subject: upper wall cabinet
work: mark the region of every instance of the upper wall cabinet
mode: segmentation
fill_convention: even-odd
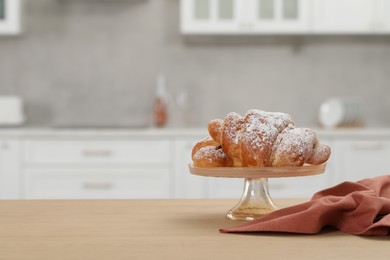
[[[246,34],[255,33],[307,33],[309,30],[309,0],[214,0],[181,0],[181,32],[185,34],[211,34],[242,33]]]
[[[254,0],[252,1],[248,1],[247,9],[248,24],[253,27],[253,31],[257,33],[308,33],[310,24],[309,21],[309,0]]]
[[[313,31],[321,33],[361,33],[370,31],[374,29],[375,7],[373,3],[377,0],[314,0],[314,10]]]
[[[374,34],[390,32],[390,0],[181,0],[181,31],[185,34]]]
[[[382,20],[381,18],[382,23],[379,26],[380,31],[388,33],[390,33],[390,1],[388,0],[382,0],[380,5],[381,14]]]
[[[181,0],[181,31],[184,33],[224,33],[237,32],[239,27],[239,23],[241,12],[239,2],[239,0]]]
[[[313,0],[313,32],[317,33],[356,34],[366,34],[385,33],[390,31],[390,0]]]
[[[3,34],[16,34],[20,33],[20,28],[21,28],[20,24],[21,4],[21,0],[0,0],[0,35]]]

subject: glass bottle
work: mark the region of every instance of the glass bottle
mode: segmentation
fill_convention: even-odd
[[[156,99],[155,97],[154,106],[154,122],[155,126],[160,127],[162,127],[166,125],[168,118],[167,103],[166,96],[165,79],[163,75],[160,75],[157,80]]]

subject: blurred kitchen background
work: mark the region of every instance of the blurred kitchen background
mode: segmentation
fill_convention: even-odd
[[[188,168],[191,158],[192,146],[207,135],[207,123],[210,119],[221,118],[231,111],[243,114],[250,108],[290,113],[298,126],[315,128],[320,140],[331,147],[332,153],[324,174],[304,177],[270,179],[271,195],[276,197],[309,198],[315,192],[346,180],[356,180],[390,173],[390,0],[23,0],[0,0],[0,199],[107,198],[240,198],[243,180],[239,178],[209,178],[191,175]]]
[[[222,117],[229,111],[243,113],[251,107],[272,111],[283,111],[292,114],[299,125],[318,126],[318,113],[320,105],[330,97],[357,97],[361,100],[366,126],[389,126],[390,119],[387,115],[390,109],[390,37],[385,33],[336,33],[329,33],[313,35],[308,33],[298,34],[284,33],[273,35],[229,33],[225,34],[192,35],[180,33],[180,0],[25,0],[21,13],[22,25],[20,34],[0,36],[0,95],[16,95],[24,100],[26,115],[26,126],[59,127],[120,127],[152,125],[152,110],[158,75],[163,74],[165,78],[170,110],[168,126],[204,126],[210,118]],[[353,5],[355,1],[344,1],[348,4]],[[372,2],[361,0],[357,2]]]

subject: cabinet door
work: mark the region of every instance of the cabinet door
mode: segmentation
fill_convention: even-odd
[[[156,169],[147,169],[143,168],[135,169],[125,169],[101,168],[66,168],[45,168],[27,169],[24,173],[24,198],[29,199],[110,199],[149,198],[158,199],[170,197],[171,181],[169,169],[160,168]]]
[[[51,139],[47,140],[27,140],[24,144],[26,164],[70,164],[89,165],[93,164],[102,165],[116,165],[120,164],[135,165],[148,165],[152,164],[164,166],[168,166],[170,161],[169,153],[170,149],[170,144],[168,140],[155,139],[145,140],[64,140],[58,139],[56,140]]]
[[[340,141],[336,143],[337,154],[336,162],[336,176],[339,182],[344,181],[356,181],[362,179],[388,174],[390,174],[390,140],[384,140],[375,139],[371,140]]]
[[[20,195],[19,187],[20,185],[19,171],[20,159],[20,144],[18,140],[0,140],[0,199],[19,199]]]
[[[223,178],[211,177],[209,183],[209,197],[212,198],[233,198],[237,199],[237,203],[241,197],[244,187],[244,179],[242,178]]]
[[[243,1],[237,0],[181,0],[181,31],[184,33],[229,33],[242,34],[265,33],[305,33],[309,31],[309,15],[310,9],[309,0],[247,0]]]
[[[253,23],[253,31],[257,33],[309,33],[309,24],[310,4],[308,0],[252,0],[249,6],[248,16],[252,20],[249,24]]]
[[[238,30],[238,22],[242,13],[241,10],[241,5],[239,4],[240,0],[181,0],[181,32],[187,34],[196,34],[219,33],[230,33]]]
[[[208,189],[208,184],[209,178],[207,177],[193,175],[189,173],[188,164],[192,162],[191,155],[192,149],[196,142],[202,139],[204,137],[196,137],[188,139],[179,139],[175,140],[174,152],[175,154],[175,197],[180,198],[207,198],[209,194]]]
[[[376,28],[375,22],[377,11],[377,0],[314,0],[313,28],[314,33],[372,33]]]
[[[21,5],[20,0],[0,0],[0,35],[3,34],[16,34],[20,32],[20,17]]]
[[[331,171],[327,168],[326,172],[318,175],[299,177],[277,178],[269,179],[269,186],[270,196],[273,198],[304,198],[308,199],[312,197],[314,193],[329,187],[333,186],[329,177]]]
[[[378,32],[381,33],[389,33],[390,31],[390,1],[388,0],[380,0],[378,9],[379,11],[380,22],[378,22]]]

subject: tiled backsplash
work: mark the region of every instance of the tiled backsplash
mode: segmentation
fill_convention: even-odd
[[[223,117],[229,111],[243,113],[249,108],[289,112],[300,125],[316,125],[319,106],[325,99],[335,96],[353,96],[362,99],[368,126],[388,126],[390,122],[390,82],[390,36],[220,36],[184,37],[179,32],[179,0],[110,1],[106,0],[87,1],[34,0],[26,1],[24,13],[24,32],[18,36],[0,36],[0,95],[13,94],[22,96],[26,102],[28,126],[122,126],[150,124],[156,77],[160,72],[165,74],[170,95],[171,125],[203,126],[210,118]],[[189,94],[188,105],[183,105],[185,94]]]

